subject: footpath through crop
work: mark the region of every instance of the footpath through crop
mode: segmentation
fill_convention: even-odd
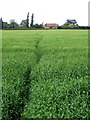
[[[3,62],[2,67],[3,73],[2,78],[3,76],[3,94],[2,92],[3,103],[2,112],[3,120],[27,120],[31,118],[84,118],[88,118],[88,107],[87,103],[88,95],[88,58],[87,60],[88,52],[88,44],[87,31],[68,30],[64,30],[32,31],[26,30],[28,31],[3,31]]]

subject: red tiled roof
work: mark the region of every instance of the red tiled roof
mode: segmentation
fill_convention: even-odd
[[[54,23],[47,23],[42,27],[47,28],[55,28],[59,26],[58,24]]]
[[[44,26],[53,27],[57,27],[59,25],[55,23],[48,23]]]

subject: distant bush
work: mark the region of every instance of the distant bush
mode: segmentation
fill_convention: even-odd
[[[66,25],[58,26],[57,29],[90,29],[90,27],[88,26],[75,26],[72,24],[67,25],[69,26]]]

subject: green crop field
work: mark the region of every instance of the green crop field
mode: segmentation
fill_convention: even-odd
[[[25,30],[18,31],[12,30],[7,31],[3,31],[3,38],[2,42],[3,46],[2,59],[3,60],[2,67],[2,73],[3,95],[2,93],[3,103],[2,110],[3,120],[28,120],[31,118],[88,118],[88,104],[87,106],[88,98],[88,30]]]

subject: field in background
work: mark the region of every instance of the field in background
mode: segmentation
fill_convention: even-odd
[[[3,120],[14,120],[15,118],[19,119],[40,118],[88,118],[88,109],[87,105],[88,93],[88,30],[52,30],[43,31],[45,30],[19,31],[9,31],[3,31],[3,97]]]

